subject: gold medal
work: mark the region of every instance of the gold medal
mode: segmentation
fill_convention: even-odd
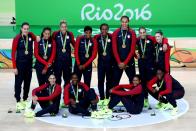
[[[65,47],[64,49],[63,47],[62,52],[65,53],[66,51]]]
[[[105,46],[104,43],[104,39],[102,35],[101,37],[102,41],[102,45],[103,51],[102,55],[105,56],[107,55],[106,50],[108,42],[108,40],[111,40],[109,39],[108,38],[108,34],[105,41]]]
[[[141,39],[140,38],[140,42],[142,54],[142,59],[146,58],[145,57],[146,47],[147,40],[145,38],[144,45],[143,44]]]
[[[89,54],[85,54],[85,57],[88,58],[89,58]]]
[[[105,52],[103,52],[103,56],[106,56],[108,54]]]
[[[86,50],[85,57],[88,58],[89,58],[89,49],[92,44],[91,43],[89,39],[88,43],[88,45],[85,38],[85,52]]]
[[[43,58],[46,60],[48,58],[45,54]]]
[[[26,55],[28,55],[28,51],[26,49],[25,54]]]
[[[25,52],[24,51],[25,55],[28,55],[29,51],[28,53],[28,34],[26,37],[26,41],[23,36],[22,36],[24,40]]]
[[[127,30],[125,35],[123,35],[123,31],[121,30],[122,39],[123,45],[122,43],[122,48],[126,48],[126,41],[127,35]],[[128,34],[128,36],[129,36],[129,35]]]
[[[46,54],[47,54],[49,44],[48,43],[48,39],[46,44],[44,41],[44,39],[42,39],[43,46],[44,52],[44,56],[42,57],[46,60],[48,58]]]
[[[122,44],[122,48],[126,48],[126,45],[124,44]]]
[[[75,92],[74,88],[72,84],[71,85],[74,95],[76,103],[79,103],[79,99],[78,95],[79,91],[78,92],[79,89],[77,84],[77,88]]]

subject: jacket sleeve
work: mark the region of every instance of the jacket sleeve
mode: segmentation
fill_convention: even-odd
[[[166,73],[170,73],[170,52],[171,50],[170,45],[165,53],[165,69]]]
[[[153,86],[157,81],[157,77],[152,78],[148,83],[147,81],[147,87],[151,92],[153,90]]]
[[[72,32],[70,32],[71,39],[71,43],[73,47],[75,47],[75,43],[76,43],[74,39],[74,36]]]
[[[123,85],[118,85],[113,88],[112,87],[112,92],[114,90],[118,90],[126,88],[127,89],[131,89],[132,86],[133,88],[133,84],[121,84]]]
[[[34,47],[34,55],[35,57],[38,61],[46,66],[48,65],[47,61],[46,61],[41,57],[39,55],[39,49],[38,44],[35,40]]]
[[[113,32],[112,37],[112,43],[113,41],[112,46],[114,57],[119,65],[121,62],[120,57],[118,52],[117,43],[117,37],[118,33],[120,30],[121,29],[117,29],[117,30]]]
[[[50,96],[44,97],[38,97],[38,101],[45,101],[52,100],[59,96],[61,93],[61,89],[60,85],[56,85],[55,90]]]
[[[156,38],[154,36],[148,35],[147,34],[147,38],[152,40],[154,44],[158,43],[156,42]],[[169,47],[168,40],[168,39],[164,37],[163,40],[163,44],[167,44]]]
[[[77,37],[75,45],[75,51],[74,52],[75,58],[77,65],[80,65],[79,52],[79,46],[81,39],[82,36],[78,36],[80,37]]]
[[[80,82],[79,85],[80,85],[85,89],[83,90],[88,91],[90,88],[84,83]]]
[[[31,32],[28,33],[31,35],[31,36],[34,42],[38,41],[36,39],[36,35]]]
[[[56,43],[53,39],[52,41],[52,51],[51,56],[48,62],[49,63],[51,64],[54,60],[56,55]]]
[[[32,90],[32,96],[35,96],[37,92],[39,92],[46,88],[48,85],[49,84],[44,84]]]
[[[167,94],[170,94],[172,91],[172,79],[170,75],[169,74],[165,74],[164,79],[164,80],[166,84],[166,89],[165,90],[160,92],[159,95],[163,96]]]
[[[20,36],[21,35],[17,35],[13,40],[12,45],[12,50],[11,54],[12,60],[13,68],[16,69],[16,55],[18,43]]]
[[[138,87],[133,88],[133,85],[126,85],[129,86],[124,88],[130,89],[130,91],[126,91],[116,90],[112,90],[112,94],[115,94],[121,96],[134,95],[136,95],[141,94],[142,90],[142,89],[141,85],[136,86]]]
[[[52,38],[54,41],[56,37],[56,36],[58,32],[59,31],[55,31],[54,33],[53,31]]]

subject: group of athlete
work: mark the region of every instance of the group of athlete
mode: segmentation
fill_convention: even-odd
[[[154,36],[147,35],[146,27],[139,27],[139,36],[137,37],[134,30],[129,25],[129,16],[121,16],[121,25],[111,35],[109,32],[109,25],[105,23],[100,25],[100,33],[92,37],[92,26],[84,26],[84,34],[74,39],[73,33],[67,30],[67,25],[66,21],[62,20],[59,25],[60,29],[52,33],[51,27],[45,27],[42,32],[40,37],[36,36],[31,32],[29,32],[30,25],[25,21],[21,26],[21,32],[13,39],[12,50],[12,59],[15,76],[15,85],[16,113],[25,110],[24,117],[39,117],[49,113],[51,116],[55,116],[59,111],[59,107],[67,107],[70,113],[85,116],[90,116],[93,118],[102,118],[104,114],[112,113],[115,106],[124,106],[129,114],[140,114],[144,108],[149,108],[150,104],[148,98],[148,93],[158,101],[155,107],[163,111],[167,110],[171,110],[171,115],[176,115],[178,111],[176,100],[182,98],[185,92],[183,86],[175,79],[170,74],[170,47],[168,43],[168,39],[163,37],[162,31],[157,31]],[[97,66],[98,78],[98,86],[99,96],[91,86],[93,62],[98,54]],[[27,100],[30,88],[33,68],[35,69],[39,86],[32,90],[32,100],[30,106]],[[119,85],[124,70],[129,80],[128,84]],[[139,75],[136,74],[135,63],[136,58],[138,61]],[[42,110],[35,112],[34,110],[38,102]],[[73,53],[75,58],[75,63],[72,64]],[[23,89],[23,97],[21,100],[21,89]],[[33,55],[36,60],[33,67]],[[62,94],[64,102],[60,103]],[[81,82],[82,75],[84,82]],[[66,117],[66,113],[62,115]]]

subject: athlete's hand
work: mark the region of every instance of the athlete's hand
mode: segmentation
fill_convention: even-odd
[[[42,74],[46,74],[47,71],[48,70],[44,68],[42,71]]]
[[[38,43],[41,39],[40,36],[36,36],[36,40]]]
[[[127,65],[124,65],[123,69],[125,69],[130,66]]]
[[[152,93],[156,93],[157,92],[156,89],[152,89]]]
[[[74,99],[70,99],[70,104],[73,105],[71,106],[76,105],[76,101]]]
[[[112,93],[112,89],[110,89],[109,92]]]
[[[163,51],[166,52],[168,48],[168,45],[167,44],[163,44]]]
[[[120,69],[124,69],[125,68],[125,64],[123,63],[121,63],[118,65]]]
[[[159,90],[158,86],[157,88],[156,86],[155,91],[158,92]]]
[[[158,98],[159,102],[161,97],[162,97],[159,93]]]
[[[137,57],[137,59],[140,59],[140,56],[138,51],[135,51],[135,53]]]
[[[80,65],[79,68],[80,70],[84,70],[86,68],[82,65]]]
[[[32,97],[33,103],[36,104],[38,99],[38,97],[36,95]]]
[[[16,69],[18,68],[14,69],[14,74],[17,75],[18,75],[18,69]]]
[[[51,67],[52,64],[50,63],[48,63],[48,68]]]

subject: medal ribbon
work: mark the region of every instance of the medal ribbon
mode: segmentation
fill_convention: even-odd
[[[160,84],[160,86],[157,85],[158,88],[161,89],[164,81],[163,79]]]
[[[78,83],[77,86],[76,91],[75,93],[74,86],[71,84],[72,89],[74,93],[74,96],[76,100],[77,103],[78,101]]]
[[[42,39],[44,52],[44,56],[48,55],[47,54],[48,46],[48,39],[46,44],[45,45],[44,39]]]
[[[104,46],[104,41],[103,36],[101,36],[102,44],[103,52],[106,53],[106,50],[108,42],[108,36],[106,37],[106,41]]]
[[[61,40],[63,48],[64,50],[66,46],[67,34],[66,32],[65,37],[63,41],[63,36],[61,32],[60,31]]]
[[[51,86],[50,84],[49,91],[50,96],[54,91],[56,84],[55,84]]]
[[[28,34],[26,37],[26,41],[22,35],[24,41],[25,51],[28,51]]]
[[[126,41],[127,35],[127,30],[125,36],[123,35],[123,31],[121,30],[122,38],[123,44],[124,46]]]
[[[143,47],[142,40],[140,38],[141,49],[143,56],[145,55],[146,47],[146,43],[147,43],[145,38],[145,42]]]
[[[89,38],[88,44],[88,46],[85,38],[85,40],[85,48],[86,54],[88,54],[90,45],[90,40]]]

